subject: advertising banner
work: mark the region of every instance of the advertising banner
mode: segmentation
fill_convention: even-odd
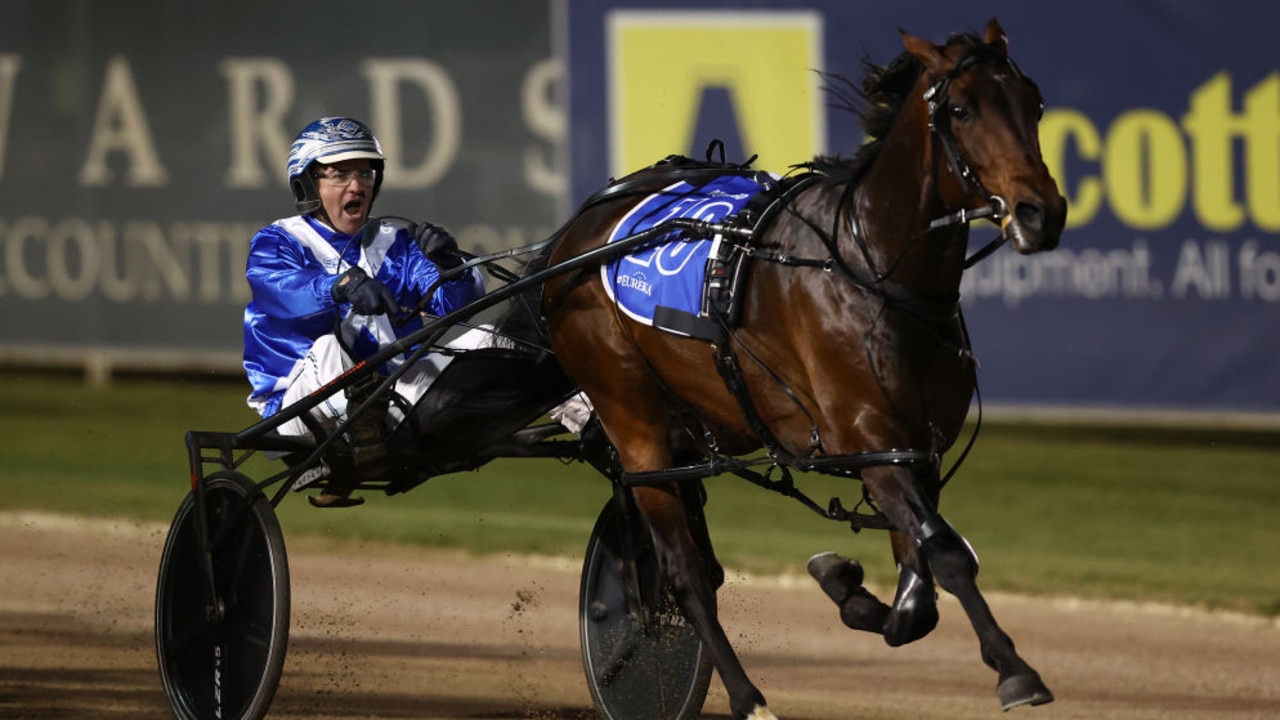
[[[1280,56],[1272,52],[1280,5],[1198,0],[1082,0],[1070,3],[989,2],[981,5],[935,1],[869,3],[838,0],[568,2],[565,16],[570,93],[572,197],[578,202],[609,180],[674,153],[702,157],[710,139],[723,139],[731,161],[759,155],[754,166],[780,173],[815,154],[852,155],[863,140],[858,121],[829,91],[835,74],[857,83],[865,61],[885,65],[903,51],[898,28],[941,44],[951,32],[980,31],[994,14],[1007,32],[1012,58],[1040,85],[1047,102],[1040,135],[1044,157],[1070,205],[1067,230],[1059,250],[1026,257],[1005,248],[966,273],[962,289],[964,311],[973,336],[984,400],[1017,406],[1280,412]],[[975,222],[970,243],[975,249],[996,235],[995,226]]]
[[[413,0],[355,3],[320,0],[267,2],[172,0],[10,0],[0,5],[0,353],[125,351],[232,360],[240,353],[242,310],[249,296],[243,275],[249,240],[258,228],[294,212],[285,176],[287,146],[306,123],[325,115],[351,115],[370,124],[388,155],[386,178],[373,213],[429,220],[450,228],[466,250],[486,252],[533,243],[558,226],[568,177],[557,155],[566,131],[558,61],[552,55],[551,4],[524,0]]]

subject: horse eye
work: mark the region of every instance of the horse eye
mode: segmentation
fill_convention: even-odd
[[[1045,111],[1045,106],[1046,104],[1044,99],[1038,92],[1032,97],[1032,102],[1037,119],[1042,119]]]
[[[1042,119],[1045,109],[1045,100],[1038,86],[1028,80],[1028,82],[1031,92],[1031,96],[1036,108],[1037,117]]]
[[[953,105],[948,108],[949,115],[956,119],[962,121],[969,119],[970,115],[968,109],[960,105]]]

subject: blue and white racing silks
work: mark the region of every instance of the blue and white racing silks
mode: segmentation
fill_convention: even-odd
[[[352,236],[338,233],[308,216],[295,216],[278,221],[259,230],[251,242],[246,275],[252,294],[244,316],[244,365],[252,390],[247,403],[264,417],[277,413],[290,378],[317,338],[335,331],[335,317],[341,311],[340,336],[358,361],[374,354],[379,348],[422,327],[418,317],[398,327],[385,316],[364,316],[353,313],[349,305],[340,307],[330,293],[339,275],[355,264],[383,283],[406,308],[415,308],[423,294],[439,276],[439,271],[419,250],[406,229],[385,222],[374,232],[367,233],[363,243],[352,241]],[[441,285],[425,310],[439,316],[457,309],[484,294],[483,278],[474,269],[467,278]],[[388,365],[397,365],[404,358],[398,357]]]

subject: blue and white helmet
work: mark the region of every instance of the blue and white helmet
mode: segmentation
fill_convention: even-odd
[[[314,180],[308,171],[313,163],[332,164],[352,159],[369,158],[378,174],[373,190],[375,199],[381,184],[385,159],[380,144],[369,128],[358,120],[345,117],[325,117],[311,123],[302,130],[291,145],[288,155],[287,170],[289,183],[298,212],[305,214],[318,210],[321,203]]]

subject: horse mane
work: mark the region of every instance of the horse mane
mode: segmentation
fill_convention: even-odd
[[[886,65],[878,65],[865,56],[862,62],[863,77],[856,83],[841,75],[830,73],[822,73],[828,84],[824,89],[833,99],[832,106],[853,113],[858,117],[867,140],[851,157],[817,155],[808,165],[811,169],[821,172],[832,185],[857,181],[877,157],[888,134],[923,70],[922,62],[905,50]],[[986,45],[974,32],[951,34],[944,47],[962,44],[967,52],[981,51]]]

